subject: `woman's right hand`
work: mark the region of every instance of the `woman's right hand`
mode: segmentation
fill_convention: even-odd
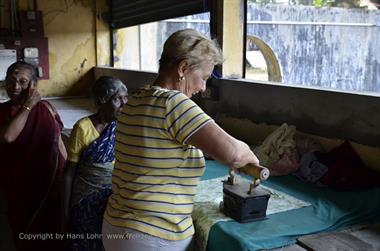
[[[39,93],[36,88],[35,84],[31,82],[26,90],[26,94],[25,101],[23,105],[30,108],[30,109],[34,107],[41,99],[41,97]]]
[[[243,167],[248,164],[260,165],[258,164],[260,164],[258,159],[247,144],[239,140],[235,140],[237,141],[236,146],[236,156],[234,161],[233,162],[232,167],[233,169],[237,169]]]
[[[22,130],[23,130],[29,115],[29,111],[42,99],[35,87],[35,83],[30,82],[28,88],[24,90],[20,96],[20,99],[18,99],[17,104],[22,106],[26,109],[20,109],[16,116],[12,117],[10,120],[5,122],[4,124],[0,125],[0,143],[11,143],[15,141],[20,134]]]

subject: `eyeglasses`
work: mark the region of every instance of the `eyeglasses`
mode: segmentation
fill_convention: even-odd
[[[5,82],[6,86],[15,85],[13,84],[19,83],[22,88],[27,88],[29,84],[31,81],[31,80],[23,78],[19,79],[13,78],[7,78]]]

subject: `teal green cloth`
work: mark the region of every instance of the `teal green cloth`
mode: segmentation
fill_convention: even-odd
[[[302,208],[270,215],[267,220],[242,224],[235,221],[219,222],[212,226],[209,235],[207,250],[212,251],[216,250],[243,251],[276,248],[295,243],[297,238],[302,235],[316,233],[324,231],[331,231],[357,224],[371,223],[380,222],[380,188],[374,188],[365,190],[340,192],[327,188],[318,187],[310,184],[304,183],[292,176],[286,176],[282,177],[270,177],[268,181],[264,181],[264,185],[289,194],[299,199],[309,202],[312,206]],[[210,179],[225,175],[227,174],[227,168],[214,161],[207,161],[206,166],[206,172],[202,179]]]

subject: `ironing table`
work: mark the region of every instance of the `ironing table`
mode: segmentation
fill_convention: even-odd
[[[342,192],[301,182],[294,176],[289,175],[281,177],[271,177],[262,184],[267,187],[272,188],[292,196],[303,201],[310,203],[309,206],[283,212],[276,213],[268,215],[268,219],[264,220],[241,224],[233,220],[229,220],[219,221],[212,226],[208,234],[207,250],[211,251],[222,250],[232,250],[240,251],[278,248],[295,243],[298,237],[309,234],[339,230],[353,225],[360,224],[380,222],[380,188],[373,188],[365,190],[355,191],[346,191]],[[202,180],[214,179],[222,176],[226,176],[228,172],[226,167],[214,161],[208,160],[206,163],[206,170]],[[196,226],[197,219],[194,220]]]

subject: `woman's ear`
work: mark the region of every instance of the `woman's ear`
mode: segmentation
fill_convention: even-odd
[[[186,59],[183,59],[178,65],[177,74],[178,72],[179,77],[183,76],[185,72],[189,67],[189,65]]]

